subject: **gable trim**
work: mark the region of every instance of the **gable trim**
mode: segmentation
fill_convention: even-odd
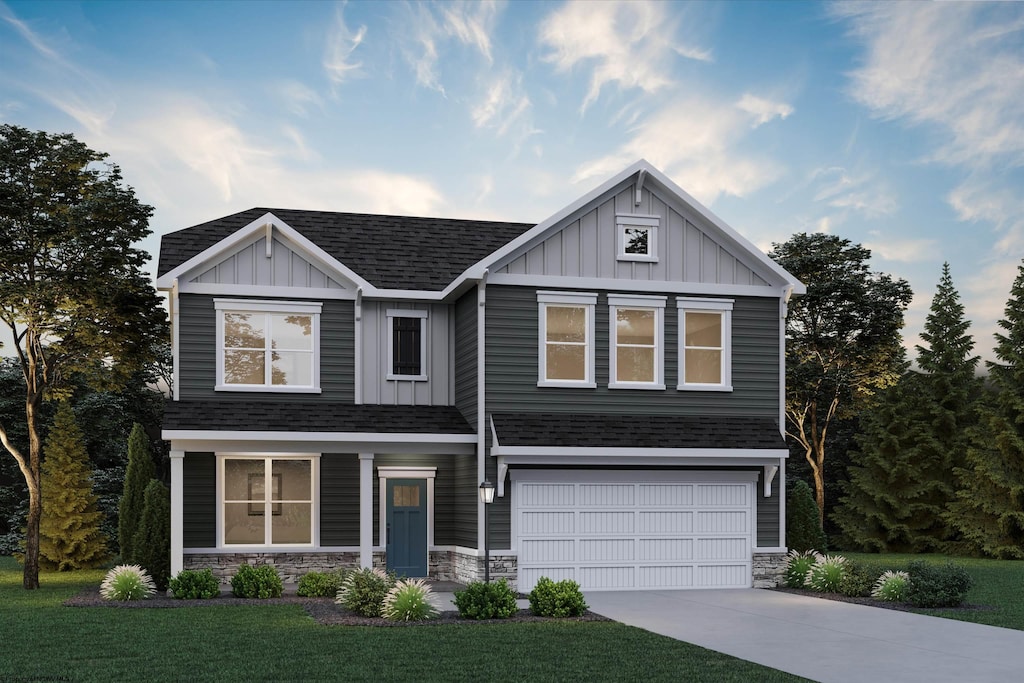
[[[697,295],[723,295],[779,298],[785,295],[786,287],[782,288],[772,286],[723,284],[667,281],[645,281],[608,278],[588,278],[557,276],[546,276],[498,273],[489,275],[489,284],[534,287],[561,287],[573,289],[603,290],[629,292],[652,292]]]

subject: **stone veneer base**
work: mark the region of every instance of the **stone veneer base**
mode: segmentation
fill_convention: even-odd
[[[754,553],[752,559],[753,588],[775,588],[781,584],[781,577],[785,570],[787,554],[783,553]]]

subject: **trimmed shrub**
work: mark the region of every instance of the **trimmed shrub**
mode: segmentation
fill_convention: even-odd
[[[217,579],[209,568],[201,570],[183,570],[169,580],[169,588],[174,598],[181,599],[210,599],[218,597],[220,593],[220,587]]]
[[[152,459],[149,440],[142,426],[135,422],[128,443],[128,463],[125,476],[123,493],[119,503],[118,514],[119,529],[118,534],[121,558],[123,562],[135,562],[134,545],[135,536],[141,521],[144,502],[144,492],[150,481],[155,475],[155,467]]]
[[[486,583],[480,581],[471,583],[463,590],[455,592],[455,605],[461,617],[476,620],[497,618],[502,619],[514,616],[518,610],[515,593],[503,577],[496,582]]]
[[[867,565],[847,560],[846,565],[846,572],[839,586],[839,592],[845,596],[854,597],[868,597],[872,595],[872,590],[883,570],[879,567],[872,565]]]
[[[573,617],[582,615],[588,606],[580,589],[579,584],[569,578],[556,583],[548,577],[541,577],[529,595],[530,608],[537,616],[554,617]]]
[[[346,569],[329,572],[322,572],[312,571],[302,576],[298,582],[297,595],[301,597],[335,597],[345,577]]]
[[[806,581],[807,587],[813,590],[823,592],[838,592],[846,575],[846,558],[838,555],[826,555],[818,558],[808,571]]]
[[[264,599],[280,597],[283,591],[283,584],[275,568],[270,565],[251,566],[247,564],[242,564],[235,575],[231,580],[232,592],[234,596],[241,598],[253,598]]]
[[[167,589],[170,575],[170,492],[164,484],[155,479],[149,482],[144,492],[142,513],[133,542],[135,560],[150,573],[158,590],[163,591]]]
[[[396,582],[396,577],[381,570],[364,568],[347,574],[338,591],[335,602],[357,614],[367,617],[377,617],[382,615],[384,600]]]
[[[817,551],[812,550],[802,551],[798,551],[794,549],[789,552],[787,556],[787,564],[783,576],[784,586],[789,588],[802,589],[806,587],[806,580],[808,571],[820,555]]]
[[[144,569],[137,565],[121,565],[109,570],[101,584],[100,593],[105,600],[129,601],[146,599],[156,591],[155,586],[152,579]]]
[[[381,610],[382,617],[391,621],[419,621],[435,618],[440,612],[435,604],[431,588],[427,585],[424,579],[406,579],[397,581],[384,598]]]
[[[906,594],[906,601],[916,607],[929,608],[958,606],[962,603],[973,582],[971,577],[963,566],[948,562],[944,565],[933,565],[921,560],[914,560],[908,564],[907,571],[910,581]]]
[[[883,573],[878,579],[871,593],[872,597],[883,601],[902,602],[906,599],[907,592],[909,588],[910,582],[909,574],[904,571],[894,571],[890,570]]]
[[[797,480],[788,489],[786,505],[786,542],[790,548],[801,552],[812,551],[824,552],[827,548],[827,539],[820,523],[819,510],[810,486],[802,480]]]

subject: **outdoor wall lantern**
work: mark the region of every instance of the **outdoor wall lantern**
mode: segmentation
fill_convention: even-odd
[[[495,488],[494,484],[486,480],[479,485],[479,492],[480,500],[484,505],[484,539],[485,561],[485,583],[489,583],[489,514],[488,516],[489,505],[494,501]]]

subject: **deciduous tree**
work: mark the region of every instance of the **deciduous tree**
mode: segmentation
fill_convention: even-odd
[[[0,426],[0,440],[17,463],[28,490],[23,587],[38,588],[40,517],[41,513],[40,466],[41,459],[40,412],[44,399],[66,394],[69,378],[76,374],[97,388],[116,388],[150,359],[156,340],[166,335],[166,316],[143,268],[148,256],[132,245],[147,235],[151,208],[138,201],[132,188],[124,185],[119,168],[69,134],[52,135],[4,124],[0,128],[0,319],[11,331],[15,352],[25,379],[25,419],[28,435],[27,452],[12,441],[4,424]]]

